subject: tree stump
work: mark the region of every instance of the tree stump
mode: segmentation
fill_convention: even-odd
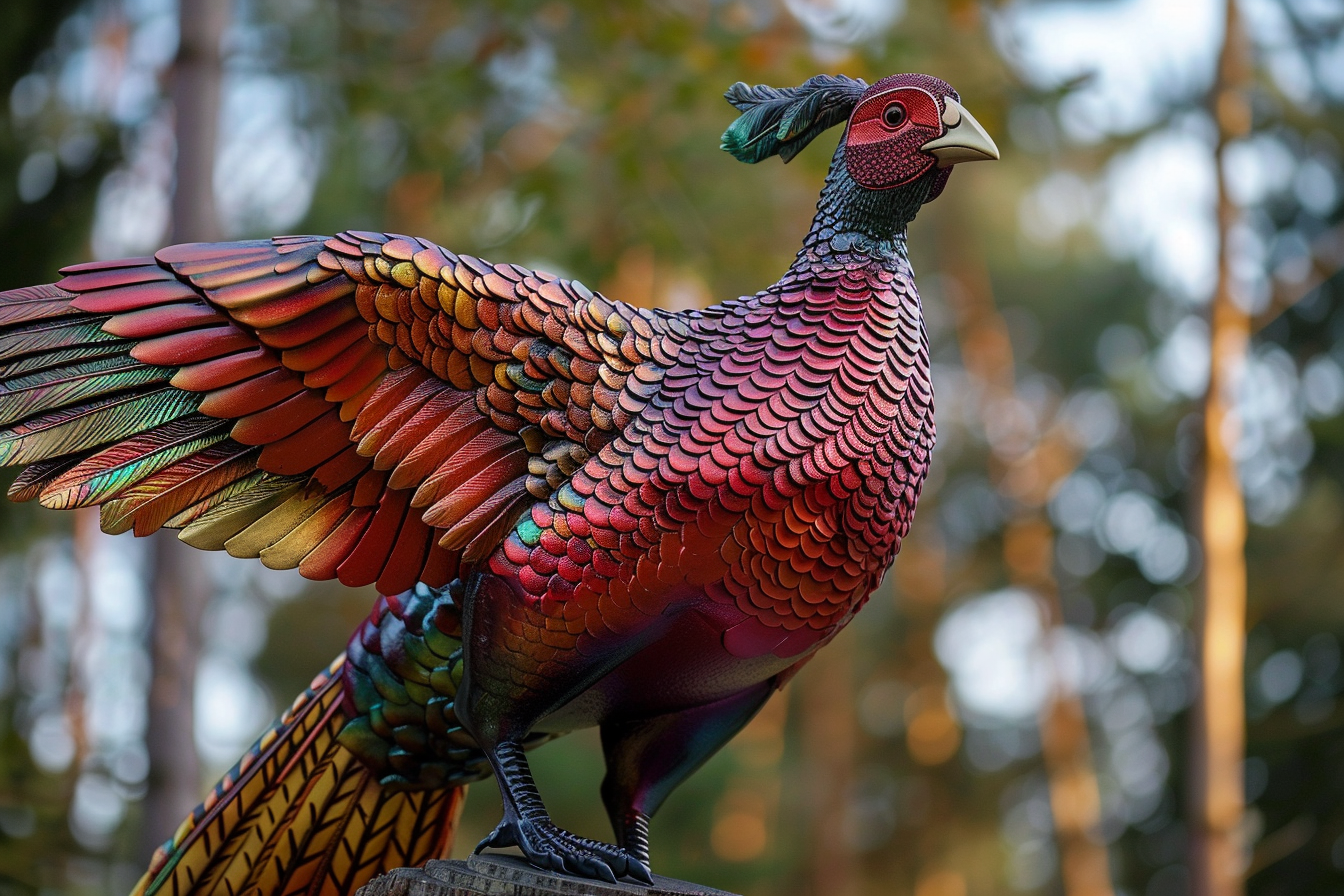
[[[495,853],[471,856],[468,860],[437,860],[428,862],[423,868],[400,868],[376,878],[359,890],[357,896],[734,896],[723,891],[654,874],[652,886],[626,881],[611,883],[589,880],[537,869],[516,855]]]

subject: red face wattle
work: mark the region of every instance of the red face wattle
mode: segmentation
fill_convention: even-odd
[[[920,147],[939,136],[943,130],[940,103],[927,89],[915,86],[899,86],[873,93],[860,102],[851,116],[846,139],[845,159],[849,173],[859,184],[870,189],[889,189],[916,180],[937,164],[935,158],[923,152]]]
[[[851,177],[868,189],[891,189],[918,179],[939,163],[939,159],[922,148],[946,134],[960,119],[960,98],[949,83],[929,75],[905,74],[883,79],[869,88],[851,114],[845,138],[845,165]],[[944,174],[935,185],[933,195],[938,195],[946,178]],[[949,110],[948,99],[957,110]]]

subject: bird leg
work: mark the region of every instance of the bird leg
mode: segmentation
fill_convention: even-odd
[[[607,768],[601,791],[618,844],[646,865],[649,861],[648,821],[674,789],[728,741],[753,717],[773,691],[773,681],[766,681],[716,702],[645,719],[606,722],[600,729]]]
[[[628,876],[645,883],[652,883],[650,872],[642,860],[617,847],[577,836],[557,827],[551,820],[539,796],[522,747],[514,742],[503,742],[491,754],[491,763],[495,770],[503,799],[504,817],[495,830],[475,848],[478,853],[486,848],[516,846],[536,865],[585,877],[603,879],[614,883],[618,877]]]
[[[486,754],[500,790],[504,817],[493,833],[476,848],[517,846],[535,866],[613,882],[621,875],[651,883],[650,872],[641,860],[618,847],[582,838],[561,829],[552,822],[538,792],[521,744],[538,720],[557,709],[620,664],[642,643],[631,637],[621,650],[596,658],[533,642],[514,633],[536,624],[535,611],[501,577],[481,573],[470,581],[463,612],[464,674],[455,705],[459,720]]]

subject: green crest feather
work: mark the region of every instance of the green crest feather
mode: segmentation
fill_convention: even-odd
[[[864,81],[843,76],[817,75],[798,87],[778,88],[762,85],[751,87],[739,81],[725,92],[725,98],[743,113],[726,129],[720,146],[742,162],[755,163],[776,154],[787,163],[821,132],[846,120],[868,86]]]

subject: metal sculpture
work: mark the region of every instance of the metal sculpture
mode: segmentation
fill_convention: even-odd
[[[672,789],[734,735],[769,697],[852,617],[883,577],[908,529],[935,440],[927,342],[905,243],[907,222],[945,187],[953,163],[998,157],[993,143],[943,80],[902,74],[874,83],[821,75],[794,89],[734,85],[725,95],[742,113],[723,136],[723,147],[744,162],[791,158],[826,128],[848,121],[811,228],[793,266],[762,293],[680,314],[632,308],[545,273],[455,254],[421,239],[371,232],[169,247],[150,257],[73,265],[59,283],[0,293],[0,463],[24,466],[9,496],[59,508],[99,505],[106,532],[177,530],[187,543],[354,586],[376,583],[383,595],[346,650],[228,774],[155,857],[136,893],[348,894],[377,872],[434,858],[448,848],[467,782],[495,774],[505,817],[482,846],[517,845],[533,864],[595,878],[648,880],[648,821]],[[581,839],[551,824],[523,751],[566,730],[600,725],[608,772],[601,790],[618,846]]]

